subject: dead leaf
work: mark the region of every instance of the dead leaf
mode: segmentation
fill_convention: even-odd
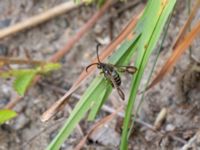
[[[146,91],[151,88],[159,82],[170,70],[176,62],[180,57],[186,50],[199,33],[200,31],[200,22],[198,22],[194,28],[185,36],[182,42],[178,45],[177,46],[175,50],[173,52],[171,56],[167,61],[165,64],[154,79],[150,84],[145,90]]]
[[[191,12],[189,17],[184,25],[180,31],[179,34],[176,39],[173,47],[174,50],[181,41],[182,39],[183,41],[183,36],[185,35],[186,31],[189,27],[190,26],[192,21],[195,16],[195,14],[197,14],[198,9],[200,6],[200,0],[197,0],[193,8],[192,7],[192,12]]]

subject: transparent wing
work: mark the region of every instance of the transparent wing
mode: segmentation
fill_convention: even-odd
[[[134,74],[137,70],[138,69],[134,66],[120,66],[109,64],[107,65],[109,65],[115,68],[116,68],[117,71],[122,72],[126,72],[132,74]]]

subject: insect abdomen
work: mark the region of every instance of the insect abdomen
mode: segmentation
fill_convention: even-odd
[[[118,73],[116,71],[113,76],[114,80],[119,87],[121,84],[121,79]]]

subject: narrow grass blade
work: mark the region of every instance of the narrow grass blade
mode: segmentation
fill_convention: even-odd
[[[132,56],[136,49],[136,45],[140,37],[140,34],[136,39],[132,39],[135,41],[128,41],[130,40],[125,41],[122,45],[117,51],[119,53],[115,53],[109,60],[109,63],[121,65],[127,65],[130,61],[132,57]],[[106,86],[108,86],[106,92],[104,95],[104,96],[100,102],[95,106],[97,107],[93,107],[90,113],[88,118],[90,119],[88,120],[93,120],[100,109],[105,102],[105,101],[110,93],[111,93],[112,89],[110,85],[109,87],[107,82],[107,85],[104,84],[104,88]],[[129,46],[132,42],[132,44],[129,48]],[[124,51],[125,50],[127,51]]]
[[[129,125],[135,100],[140,82],[146,65],[148,61],[149,57],[153,50],[157,42],[162,30],[169,15],[173,8],[176,1],[174,0],[167,1],[165,0],[159,0],[155,1],[153,0],[149,0],[148,3],[144,13],[136,29],[137,33],[139,30],[142,34],[138,47],[138,56],[136,62],[136,67],[138,67],[138,71],[132,81],[131,91],[130,94],[127,107],[124,121],[123,126],[123,131],[121,141],[120,150],[125,150],[129,147],[127,147],[128,143],[128,139]]]
[[[94,107],[92,107],[88,116],[88,120],[90,121],[94,120],[97,114],[101,108],[102,106],[105,102],[110,94],[112,90],[112,88],[110,84],[111,83],[102,82],[106,84],[103,85],[102,83],[101,86],[105,86],[103,87],[107,89],[106,90],[101,92],[98,98],[98,101],[95,102]],[[107,85],[108,84],[110,85]]]
[[[62,129],[60,130],[58,134],[51,143],[48,147],[47,149],[50,150],[55,150],[59,149],[61,145],[65,140],[71,133],[79,121],[83,118],[85,114],[94,104],[97,97],[95,98],[90,96],[89,90],[90,92],[94,87],[94,91],[95,89],[96,93],[100,93],[106,89],[104,87],[102,90],[101,86],[97,88],[96,84],[97,85],[100,84],[102,82],[102,78],[98,77],[100,78],[97,78],[92,82],[90,86],[86,91],[84,95],[83,95],[81,99],[77,104],[70,115]]]
[[[200,22],[198,22],[194,28],[190,30],[192,31],[186,35],[184,39],[176,48],[169,59],[167,61],[160,71],[159,72],[154,79],[147,88],[146,90],[150,89],[152,87],[158,83],[170,70],[176,62],[180,57],[187,49],[200,32]]]
[[[166,37],[169,27],[169,26],[171,22],[172,16],[174,15],[172,15],[175,9],[175,5],[173,11],[170,16],[170,17],[167,22],[167,24],[164,30],[163,36],[161,41],[161,45],[160,43],[157,53],[155,57],[154,62],[152,66],[152,68],[149,75],[146,83],[145,84],[145,89],[146,89],[151,79],[157,63],[159,57],[163,46],[164,40],[165,42]],[[137,110],[135,111],[136,113],[136,117],[138,113],[141,105],[142,105],[143,102],[145,97],[145,92],[142,92],[142,96],[139,103]],[[133,125],[134,121],[131,126],[133,127]]]
[[[84,81],[88,78],[95,69],[91,67],[87,74],[85,70],[80,74],[80,75],[68,92],[55,103],[46,111],[42,114],[41,119],[43,122],[49,120],[57,111],[62,104],[66,102],[66,98],[67,100],[69,97],[83,82]],[[100,56],[99,56],[101,60],[103,60],[113,52],[119,44],[123,42],[131,32],[131,36],[133,34],[132,31],[134,27],[135,29],[136,24],[139,19],[141,15],[139,15],[137,16],[132,18],[130,22],[127,25],[121,32],[114,40],[113,42],[108,45]],[[92,63],[97,62],[97,59],[94,59],[92,62]],[[130,37],[135,37],[133,36],[132,36]],[[140,14],[142,14],[141,12]]]
[[[94,80],[84,94],[80,100],[75,107],[65,124],[58,134],[51,143],[48,147],[47,150],[51,150],[58,149],[61,145],[71,133],[77,124],[84,116],[87,111],[91,108],[95,110],[90,111],[95,114],[96,114],[102,105],[105,100],[106,100],[108,95],[107,90],[110,92],[112,87],[110,85],[106,84],[106,80],[103,76],[99,76],[94,79]],[[118,50],[110,57],[109,62],[113,64],[117,64],[126,65],[130,60],[134,52],[134,49],[133,49],[138,42],[140,37],[140,35],[139,34],[130,40],[126,40]],[[91,119],[95,118],[93,114],[90,115]],[[105,89],[105,85],[109,85],[106,87]],[[100,99],[97,98],[100,97]]]

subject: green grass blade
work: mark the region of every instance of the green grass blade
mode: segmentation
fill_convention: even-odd
[[[83,95],[81,99],[77,104],[70,115],[65,124],[54,139],[51,143],[47,148],[49,150],[55,150],[59,149],[61,145],[65,140],[71,133],[79,121],[83,118],[85,114],[94,104],[97,97],[92,96],[89,94],[91,94],[90,92],[92,89],[96,91],[96,93],[100,93],[106,89],[104,88],[102,89],[103,86],[96,86],[103,82],[101,77],[97,77],[91,84],[90,86],[86,91],[84,95]]]
[[[133,41],[125,41],[122,45],[117,51],[118,52],[111,56],[111,58],[109,59],[109,63],[121,65],[127,65],[130,61],[132,57],[132,56],[136,49],[136,45],[140,37],[140,34],[137,38],[136,39],[135,37]],[[97,103],[100,104],[95,106],[97,107],[93,107],[90,113],[88,118],[90,119],[88,120],[93,120],[100,109],[105,102],[105,101],[111,92],[112,90],[111,86],[109,87],[107,87],[106,94],[105,92],[104,96],[100,102],[101,103]],[[131,43],[132,45],[129,47],[128,47]],[[120,56],[119,54],[120,52]],[[124,51],[125,50],[127,51]],[[121,59],[118,59],[119,58]],[[108,86],[108,83],[107,84]],[[105,85],[104,86],[105,88]]]
[[[175,9],[174,10],[175,6],[173,9],[173,11],[170,16],[167,22],[166,28],[163,30],[165,30],[162,38],[161,43],[158,49],[158,51],[154,60],[154,62],[151,70],[146,83],[145,84],[144,89],[146,89],[150,82],[151,78],[153,74],[153,72],[155,68],[159,57],[163,46],[164,42],[166,38],[167,33],[169,28],[169,26],[171,22],[172,15]],[[145,91],[144,93],[143,91],[142,96],[139,103],[138,107],[136,111],[136,117],[139,111],[140,107],[141,106],[145,96]]]
[[[112,90],[112,88],[110,84],[108,82],[105,84],[109,84],[110,85],[104,85],[100,84],[103,86],[104,86],[104,89],[106,86],[106,90],[101,92],[101,93],[98,98],[98,101],[95,102],[94,107],[93,106],[89,113],[88,120],[90,121],[94,120],[96,116],[100,109],[107,99],[110,94]]]
[[[173,8],[176,1],[175,0],[167,1],[165,2],[167,2],[164,6],[163,3],[161,3],[165,1],[160,0],[154,1],[156,0],[149,0],[143,16],[142,17],[136,29],[136,32],[140,31],[142,34],[138,47],[138,56],[136,62],[136,67],[138,67],[138,71],[132,81],[131,91],[130,94],[127,107],[124,121],[123,126],[123,131],[121,141],[120,150],[124,150],[128,149],[127,144],[128,146],[128,139],[129,125],[135,100],[142,76],[144,72],[145,67],[148,61],[149,57],[153,50],[156,44],[164,26],[167,19]]]
[[[107,82],[103,76],[97,76],[86,91],[77,104],[69,117],[62,128],[54,139],[47,148],[47,150],[55,150],[59,149],[61,145],[67,138],[71,133],[80,120],[81,120],[89,109],[94,109],[90,112],[94,114],[89,114],[90,118],[88,119],[93,119],[98,111],[105,101],[110,93],[112,88],[110,84],[105,83]],[[129,63],[132,56],[135,50],[134,48],[138,41],[139,41],[140,35],[137,35],[134,39],[130,40],[126,40],[120,47],[109,59],[109,63],[116,64],[125,65]],[[106,88],[104,86],[108,85]],[[99,98],[100,96],[100,99],[96,99]]]

